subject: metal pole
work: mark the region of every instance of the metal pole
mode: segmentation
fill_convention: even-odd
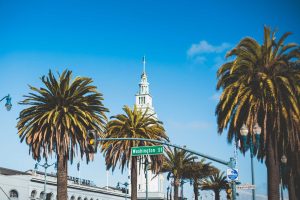
[[[283,192],[283,188],[282,177],[281,180],[281,184],[280,182],[281,192],[281,200],[284,200]]]
[[[253,154],[253,145],[252,138],[250,135],[250,149],[251,165],[251,171],[252,185],[255,185],[254,171],[253,160],[254,155]],[[255,200],[255,188],[253,188],[252,191],[252,200]]]
[[[146,200],[148,200],[148,160],[146,157],[145,164],[145,171],[146,185]]]
[[[181,199],[183,199],[183,185],[184,183],[182,179],[181,184]]]
[[[127,189],[128,185],[126,183],[125,187],[126,186],[125,196],[125,200],[127,200],[127,192],[128,190]]]
[[[167,200],[169,200],[169,190],[170,188],[168,186],[167,191]]]
[[[97,141],[103,142],[104,141],[140,141],[144,141],[156,143],[173,147],[179,149],[187,151],[193,154],[195,154],[204,158],[206,158],[213,161],[217,162],[224,165],[228,166],[229,162],[216,158],[215,157],[204,154],[203,154],[199,152],[194,151],[185,147],[180,146],[178,145],[172,144],[166,141],[162,141],[158,140],[143,138],[97,138]]]
[[[234,180],[232,183],[232,199],[235,200],[236,200],[236,184]]]
[[[46,182],[47,174],[46,176],[47,170],[47,161],[44,166],[45,170],[44,177],[44,194],[43,199],[46,200]]]
[[[4,194],[5,194],[8,199],[8,200],[12,200],[10,198],[5,192],[1,186],[0,187],[0,188]]]

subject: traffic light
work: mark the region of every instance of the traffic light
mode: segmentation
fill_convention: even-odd
[[[232,189],[231,188],[227,188],[226,191],[227,197],[226,195],[227,199],[227,200],[231,200],[232,198]]]
[[[98,140],[97,142],[98,137],[96,136],[98,136],[96,131],[94,130],[88,130],[87,137],[86,136],[87,147],[87,151],[90,153],[95,153],[97,152]]]

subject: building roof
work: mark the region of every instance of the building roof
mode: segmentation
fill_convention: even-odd
[[[24,172],[16,170],[6,168],[0,167],[0,174],[3,175],[28,175],[31,173],[25,172]]]

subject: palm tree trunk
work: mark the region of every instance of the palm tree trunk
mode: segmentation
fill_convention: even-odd
[[[279,186],[280,180],[279,171],[280,167],[279,162],[277,158],[277,152],[275,137],[274,133],[269,132],[267,136],[267,155],[266,162],[267,166],[268,186],[268,199],[271,200],[279,200],[280,197],[279,192]]]
[[[220,191],[214,191],[215,196],[215,200],[220,200]]]
[[[174,200],[179,200],[178,196],[179,190],[178,191],[179,186],[179,182],[180,182],[178,178],[174,178]]]
[[[293,173],[290,173],[288,179],[288,190],[289,200],[297,200],[295,187],[294,182],[295,184],[294,180]]]
[[[67,162],[67,158],[64,156],[59,156],[58,154],[57,165],[58,163],[57,176],[57,200],[67,200],[67,167],[68,163]]]
[[[193,187],[194,192],[195,200],[198,200],[199,193],[199,189],[197,180],[194,180]]]
[[[131,170],[131,200],[137,200],[137,157],[133,156],[132,155]]]

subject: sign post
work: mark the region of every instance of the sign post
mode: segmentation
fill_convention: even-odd
[[[162,145],[157,145],[159,146],[144,146],[132,147],[131,150],[131,155],[134,156],[154,155],[158,155],[163,154],[164,150],[164,149]],[[145,169],[146,187],[146,200],[148,200],[148,160],[146,157],[145,165]]]

